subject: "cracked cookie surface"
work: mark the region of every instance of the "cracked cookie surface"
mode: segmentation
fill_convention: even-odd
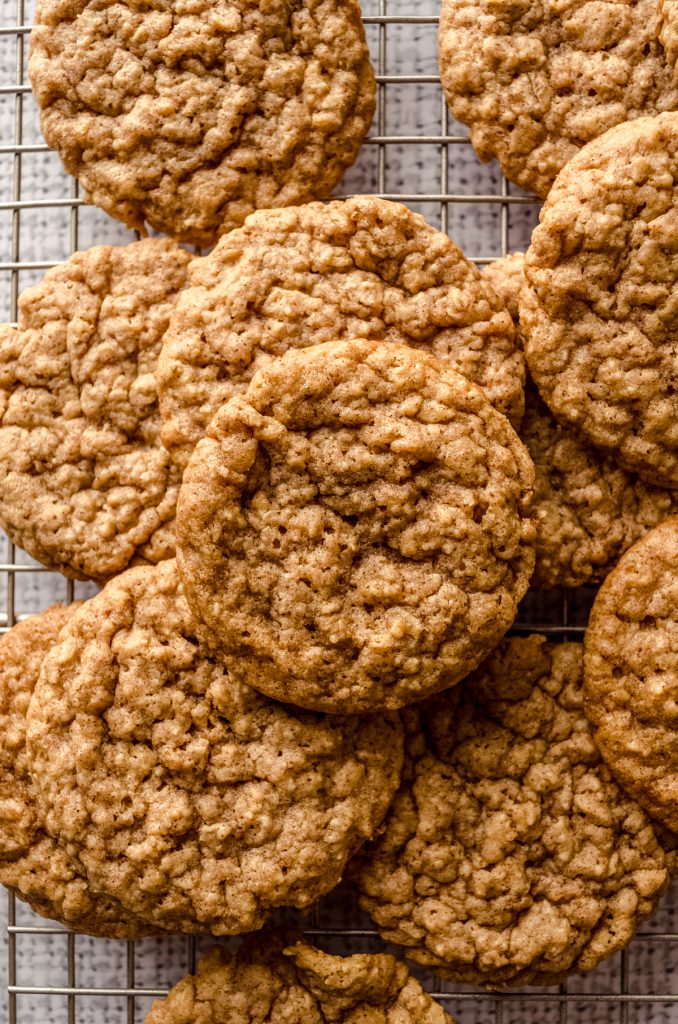
[[[559,171],[584,145],[621,122],[678,108],[676,21],[678,17],[676,0],[569,0],[565,4],[539,0],[443,0],[439,38],[440,80],[455,118],[468,125],[474,147],[481,160],[497,158],[507,178],[545,198]]]
[[[164,442],[182,469],[219,405],[244,389],[255,372],[290,349],[358,337],[405,344],[429,351],[485,389],[492,403],[518,427],[523,409],[524,361],[516,347],[514,329],[506,310],[479,273],[450,240],[404,206],[364,195],[345,201],[256,213],[242,228],[223,238],[208,257],[194,261],[190,269],[191,285],[176,308],[163,344],[158,373]]]
[[[508,421],[492,407],[482,391],[429,354],[404,346],[353,340],[289,352],[257,373],[244,395],[237,395],[221,408],[195,450],[184,476],[177,512],[178,562],[187,598],[236,677],[274,698],[313,708],[344,713],[397,708],[453,684],[478,663],[510,626],[533,569],[532,463]]]
[[[372,915],[383,938],[404,947],[408,957],[450,979],[497,988],[505,985],[557,983],[571,973],[587,971],[630,942],[639,921],[652,912],[676,870],[675,838],[668,835],[619,787],[597,750],[583,708],[581,644],[551,645],[540,635],[504,640],[486,662],[462,684],[402,714],[407,734],[403,781],[379,836],[351,866],[364,909]]]
[[[41,283],[25,291],[20,298],[18,328],[0,325],[0,523],[14,542],[45,565],[76,578],[105,578],[123,569],[134,558],[156,561],[173,555],[173,518],[180,476],[160,442],[160,419],[154,370],[170,310],[185,279],[189,255],[167,240],[149,239],[122,247],[101,246],[75,254],[63,264],[49,271]]]
[[[180,589],[173,560],[153,567],[134,568],[115,578],[70,620],[57,645],[46,658],[29,712],[28,749],[32,772],[42,780],[39,796],[47,827],[83,865],[90,882],[154,924],[167,929],[231,934],[259,928],[273,907],[307,907],[339,882],[346,860],[377,828],[397,787],[402,756],[402,729],[396,716],[338,719],[284,707],[229,679],[226,669],[199,641]]]
[[[620,464],[652,483],[678,488],[678,200],[678,112],[623,124],[585,147],[561,172],[545,203],[525,259],[526,285],[521,292],[520,320],[530,372],[548,406],[557,419],[576,428],[590,443],[613,455]]]
[[[61,629],[70,621],[80,604],[66,606],[54,605],[41,614],[19,623],[0,639],[0,882],[12,890],[42,916],[58,921],[78,932],[114,938],[137,938],[153,930],[114,900],[93,891],[83,873],[62,847],[46,833],[35,794],[39,780],[31,780],[26,750],[26,714],[44,657],[56,643]]]
[[[221,948],[212,949],[199,963],[197,975],[185,978],[173,987],[167,997],[154,1003],[144,1024],[219,1024],[227,1020],[234,1024],[369,1024],[454,1024],[453,1020],[422,988],[403,965],[387,954],[358,954],[346,957],[332,956],[310,945],[302,936],[266,932],[245,941],[235,954]]]
[[[678,518],[673,517],[652,530],[624,555],[596,595],[585,639],[585,709],[594,727],[596,743],[621,784],[654,816],[673,830],[678,832],[678,713],[678,611]]]
[[[239,225],[256,208],[289,205],[327,196],[356,156],[371,122],[375,103],[375,84],[357,0],[217,0],[193,0],[189,5],[167,0],[131,4],[122,0],[40,0],[31,36],[29,70],[45,139],[60,155],[67,170],[81,181],[87,198],[134,229],[144,230],[144,222],[185,242],[211,245],[219,234]]]

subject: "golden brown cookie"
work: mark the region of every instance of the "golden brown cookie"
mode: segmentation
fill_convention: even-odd
[[[91,883],[157,925],[178,930],[230,934],[259,928],[275,906],[306,907],[339,882],[346,860],[379,825],[398,783],[402,757],[402,731],[397,716],[335,719],[282,706],[229,679],[224,666],[200,643],[179,587],[173,561],[129,570],[117,577],[71,619],[58,644],[46,658],[29,714],[28,746],[32,772],[43,781],[39,795],[47,827],[82,864]]]
[[[160,422],[154,373],[161,341],[173,303],[185,280],[189,255],[167,240],[149,239],[122,247],[100,246],[73,255],[67,262],[49,271],[40,284],[24,292],[19,301],[19,329],[0,325],[0,523],[14,542],[43,564],[76,578],[105,578],[123,569],[134,557],[154,561],[173,555],[173,516],[180,477],[160,441]]]
[[[534,511],[536,528],[536,561],[531,586],[544,588],[571,587],[600,582],[616,565],[620,556],[642,536],[669,516],[678,514],[678,492],[649,484],[618,466],[613,459],[580,440],[575,432],[557,423],[536,393],[528,388],[526,395],[526,409],[520,434],[535,465]]]
[[[678,108],[678,79],[676,75],[675,0],[569,0],[564,4],[545,0],[444,0],[440,19],[439,58],[442,85],[455,118],[469,126],[472,144],[481,160],[497,158],[507,178],[545,198],[559,171],[586,144],[621,122]]]
[[[116,938],[135,938],[151,932],[151,928],[134,915],[129,913],[115,900],[94,892],[80,869],[61,846],[47,834],[37,803],[36,791],[41,779],[31,779],[26,752],[26,713],[44,657],[57,641],[60,631],[80,606],[76,603],[68,606],[54,605],[42,613],[18,624],[0,639],[0,882],[11,889],[38,913],[80,932]]]
[[[182,484],[177,515],[178,563],[188,600],[236,678],[275,698],[318,710],[346,713],[395,709],[451,685],[473,668],[510,627],[534,566],[533,525],[529,514],[534,469],[517,435],[477,387],[427,353],[404,346],[362,341],[328,343],[288,354],[257,372],[247,391],[222,406],[193,453]]]
[[[678,222],[678,112],[621,125],[585,147],[561,172],[544,206],[525,259],[526,287],[521,291],[520,316],[528,365],[540,392],[558,420],[576,427],[584,437],[649,482],[676,488],[678,484]]]
[[[585,710],[595,729],[595,741],[609,766],[625,788],[648,812],[678,833],[678,518],[672,517],[648,533],[623,556],[596,596],[585,638]]]
[[[523,410],[524,360],[516,349],[514,330],[507,312],[480,274],[451,241],[403,205],[366,196],[324,205],[317,203],[288,210],[262,211],[249,218],[243,228],[223,238],[209,256],[190,264],[191,285],[176,308],[164,341],[158,371],[164,442],[182,469],[215,412],[227,399],[244,390],[256,371],[289,349],[360,337],[405,344],[430,351],[485,389],[492,403],[518,426]]]
[[[453,1020],[422,988],[403,965],[387,954],[358,954],[344,958],[327,954],[312,946],[302,936],[265,931],[246,940],[235,954],[223,948],[214,948],[199,962],[197,975],[186,977],[173,987],[167,997],[154,1003],[145,1020],[145,1024],[259,1024],[440,1024],[454,1024]]]
[[[289,205],[328,195],[355,158],[372,119],[375,102],[375,84],[357,0],[273,0],[265,4],[241,0],[211,2],[199,0],[184,6],[165,0],[149,5],[106,0],[40,0],[31,37],[29,71],[45,138],[84,187],[86,198],[132,227],[143,231],[145,222],[181,240],[205,246],[240,223],[256,208]]]
[[[406,731],[406,756],[402,783],[379,837],[351,867],[361,892],[361,906],[372,915],[383,938],[403,946],[408,957],[450,979],[494,988],[521,984],[555,984],[572,973],[588,971],[629,942],[639,922],[653,911],[677,867],[674,838],[665,832],[619,787],[597,751],[582,706],[582,647],[578,644],[551,645],[540,635],[504,640],[487,661],[462,684],[403,714]]]

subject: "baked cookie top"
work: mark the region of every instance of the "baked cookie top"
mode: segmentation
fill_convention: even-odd
[[[328,195],[355,158],[371,122],[375,104],[375,84],[357,0],[273,0],[265,5],[247,0],[199,0],[183,5],[171,0],[131,3],[126,0],[40,0],[31,36],[29,70],[44,137],[83,186],[87,198],[130,226],[143,231],[145,222],[181,240],[204,246],[238,225],[256,208],[289,205]]]
[[[180,477],[160,441],[160,421],[154,372],[169,312],[185,280],[190,255],[167,240],[149,239],[122,247],[101,246],[75,254],[63,264],[47,272],[41,283],[25,291],[20,298],[18,329],[0,325],[0,523],[15,543],[47,566],[76,578],[104,578],[125,568],[135,556],[155,561],[173,554],[172,522]]]
[[[152,567],[136,567],[117,577],[71,619],[58,644],[46,658],[30,711],[28,739],[31,771],[43,781],[39,795],[47,826],[83,864],[91,883],[157,925],[178,930],[230,934],[259,928],[272,908],[283,905],[305,907],[338,883],[346,860],[378,827],[398,783],[402,756],[401,727],[397,717],[334,719],[278,705],[230,679],[220,661],[210,655],[195,633],[171,561]]]
[[[440,17],[439,46],[440,75],[445,95],[455,117],[469,126],[472,144],[481,160],[497,158],[507,178],[545,198],[560,170],[584,145],[620,123],[678,107],[678,92],[675,0],[570,0],[566,3],[554,3],[549,0],[444,0]]]
[[[594,727],[595,740],[605,760],[627,791],[650,813],[676,832],[678,828],[678,637],[678,518],[672,517],[656,527],[625,553],[596,596],[585,638],[585,710]]]
[[[516,433],[477,387],[427,353],[403,346],[364,340],[331,343],[289,353],[258,371],[245,395],[237,395],[219,410],[189,462],[181,489],[177,517],[178,564],[188,600],[226,660],[233,676],[277,699],[316,709],[344,713],[397,708],[455,683],[480,661],[511,625],[533,569],[533,525],[529,514],[534,469]]]
[[[184,978],[173,987],[167,997],[153,1003],[144,1024],[216,1024],[233,1019],[236,1011],[238,1024],[391,1024],[454,1024],[452,1018],[425,992],[403,964],[386,954],[357,954],[345,957],[332,956],[312,946],[301,936],[267,931],[244,941],[236,954],[221,948],[212,949],[199,963],[197,975]]]
[[[504,640],[486,662],[462,684],[403,714],[406,731],[406,754],[403,781],[379,837],[352,866],[364,909],[372,915],[383,938],[405,947],[406,956],[448,978],[492,988],[522,984],[555,984],[571,973],[588,971],[629,942],[640,920],[652,912],[676,869],[675,838],[667,836],[618,785],[598,753],[582,707],[582,647],[576,643],[552,645],[536,635]]]
[[[54,605],[41,614],[19,623],[0,639],[0,882],[13,890],[39,914],[62,923],[79,932],[116,938],[136,938],[153,930],[115,901],[93,891],[82,872],[61,846],[47,834],[38,807],[35,790],[36,782],[31,780],[26,751],[26,714],[44,657],[57,641],[60,631],[76,611],[80,604]]]
[[[620,556],[642,536],[669,516],[678,514],[678,492],[649,484],[618,466],[613,459],[580,440],[575,432],[557,423],[536,393],[528,388],[526,395],[526,409],[520,434],[535,465],[534,511],[536,528],[536,562],[531,587],[571,587],[600,582],[616,565]]]
[[[191,285],[178,305],[164,341],[158,372],[164,442],[182,469],[220,404],[245,389],[255,372],[291,348],[303,348],[325,342],[361,338],[401,343],[428,350],[484,388],[492,402],[518,426],[523,410],[524,360],[516,348],[513,324],[501,302],[451,240],[401,204],[362,195],[349,200],[253,214],[242,228],[222,238],[211,254],[190,264]]]
[[[529,369],[543,397],[559,421],[573,425],[590,441],[650,482],[678,488],[678,288],[678,112],[624,123],[585,147],[562,171],[546,201],[525,259],[526,287],[521,291],[520,317]]]

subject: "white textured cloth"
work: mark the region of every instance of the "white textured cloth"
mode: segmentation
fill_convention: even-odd
[[[468,143],[424,142],[423,137],[468,134],[446,114],[438,82],[389,82],[380,88],[383,111],[375,120],[372,135],[417,137],[420,142],[365,146],[341,187],[341,193],[372,192],[410,196],[453,194],[464,199],[443,206],[437,200],[407,202],[435,225],[444,227],[470,257],[491,258],[526,246],[539,209],[534,201],[523,202],[517,189],[507,191],[520,202],[506,205],[472,198],[501,195],[501,179],[496,165],[480,165]],[[81,207],[76,215],[66,203],[74,194],[74,185],[54,153],[23,151],[19,159],[10,150],[17,142],[24,148],[42,144],[35,105],[29,92],[7,92],[16,82],[28,86],[25,68],[29,37],[5,31],[30,21],[33,9],[19,0],[0,0],[0,102],[0,315],[5,321],[14,318],[16,294],[43,275],[42,265],[66,258],[72,250],[98,243],[122,243],[133,237],[123,226],[92,207]],[[631,1024],[678,1024],[678,1002],[642,1000],[678,991],[673,974],[677,941],[638,937],[629,949],[623,971],[619,955],[585,978],[572,979],[561,994],[552,990],[532,990],[500,999],[463,986],[462,993],[442,1000],[462,1024],[546,1024],[627,1022]],[[192,967],[192,957],[214,941],[179,937],[128,944],[59,934],[23,933],[15,934],[16,983],[20,986],[165,990]],[[18,994],[15,1008],[19,1024],[120,1024],[143,1020],[151,996],[44,994]],[[436,24],[390,24],[384,29],[372,24],[367,29],[377,72],[389,76],[437,75]],[[0,626],[18,616],[41,610],[54,600],[88,596],[95,588],[79,583],[72,588],[56,573],[0,574]],[[293,914],[285,918],[313,929],[352,929],[352,935],[318,934],[318,943],[336,954],[383,948],[375,937],[354,932],[371,928],[368,920],[357,911],[352,893],[332,893],[304,923]],[[365,15],[437,16],[438,0],[364,0]],[[7,992],[9,956],[7,897],[0,893],[0,1021],[10,1020],[10,1003]],[[530,596],[529,622],[559,624],[562,613],[560,595]],[[677,902],[669,896],[657,916],[642,928],[645,936],[675,931]],[[16,925],[32,927],[46,924],[17,901]],[[461,991],[422,972],[417,972],[433,992]],[[611,1005],[609,998],[624,989],[633,996],[626,1017],[619,1004]],[[43,204],[14,212],[4,206],[16,199]],[[31,560],[16,551],[16,562],[28,568]],[[10,552],[3,537],[0,558],[7,562]],[[30,264],[17,272],[15,263]]]

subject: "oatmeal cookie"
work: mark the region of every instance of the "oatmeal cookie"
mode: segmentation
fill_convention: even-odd
[[[396,716],[335,719],[282,706],[230,679],[223,665],[200,643],[178,584],[173,560],[153,567],[134,568],[117,577],[71,619],[58,644],[46,658],[29,712],[28,747],[33,773],[42,780],[39,796],[47,827],[84,866],[90,882],[154,924],[177,930],[229,934],[260,928],[270,910],[281,905],[306,907],[339,882],[346,860],[379,825],[398,783],[402,757],[401,726]]]
[[[245,395],[236,395],[217,414],[195,450],[184,477],[177,510],[178,563],[189,603],[204,623],[234,677],[275,698],[319,710],[344,713],[397,708],[453,684],[475,666],[510,627],[534,566],[533,525],[529,513],[534,470],[523,446],[505,418],[492,407],[483,392],[429,354],[407,347],[364,340],[326,344],[288,353],[256,374]]]
[[[343,957],[329,955],[312,946],[300,935],[267,932],[247,939],[235,954],[223,948],[212,949],[198,964],[198,975],[186,977],[173,987],[166,998],[155,1002],[146,1017],[145,1024],[221,1024],[226,1021],[239,1024],[355,1024],[454,1024],[453,1020],[422,988],[403,965],[387,954],[359,954]]]
[[[596,596],[585,638],[585,710],[595,729],[594,737],[602,755],[625,789],[652,815],[678,833],[678,518],[672,517],[652,530],[622,557],[617,568],[612,571]]]
[[[545,198],[560,170],[586,144],[621,122],[678,108],[678,79],[676,75],[676,47],[671,26],[676,0],[645,0],[568,0],[567,4],[541,0],[443,0],[439,37],[440,78],[454,117],[469,126],[472,144],[481,161],[497,158],[507,179]]]
[[[66,606],[55,605],[42,613],[18,624],[0,639],[0,882],[13,890],[18,897],[28,902],[36,912],[80,932],[116,938],[134,938],[150,933],[151,928],[112,899],[93,892],[83,874],[61,846],[46,833],[36,800],[35,789],[40,780],[31,780],[26,752],[26,713],[44,657],[56,642],[60,631],[76,611],[78,604]]]
[[[522,984],[555,984],[572,973],[588,971],[629,942],[639,921],[652,912],[676,870],[675,840],[649,819],[638,804],[620,789],[598,753],[582,707],[582,648],[578,643],[551,645],[540,635],[504,640],[487,661],[462,684],[405,713],[406,755],[402,783],[379,838],[352,865],[363,908],[372,915],[383,938],[403,946],[408,957],[448,978],[493,988]]]
[[[161,341],[172,305],[185,280],[190,255],[167,240],[149,239],[122,247],[100,246],[74,255],[65,263],[49,271],[40,284],[25,291],[20,298],[18,329],[0,325],[0,523],[13,541],[45,565],[74,578],[105,578],[123,569],[134,557],[153,561],[173,555],[173,518],[180,476],[160,442],[160,419],[154,373]]]
[[[578,429],[588,440],[649,482],[676,488],[678,480],[678,112],[622,124],[583,149],[560,174],[544,206],[525,259],[526,285],[521,292],[520,317],[529,369],[541,393],[557,419]]]
[[[328,195],[357,155],[374,113],[375,87],[358,0],[273,0],[264,4],[246,0],[198,0],[183,6],[169,0],[131,4],[125,0],[39,0],[30,46],[29,72],[46,142],[58,152],[67,170],[81,181],[87,199],[142,232],[146,223],[183,241],[209,246],[218,235],[239,225],[256,208],[289,205]]]
[[[262,211],[249,218],[243,228],[224,237],[208,257],[194,261],[190,269],[191,285],[176,308],[164,341],[158,371],[164,442],[182,469],[217,409],[233,395],[243,391],[256,371],[289,349],[360,337],[405,344],[430,351],[485,389],[492,403],[518,427],[523,409],[524,361],[515,344],[514,328],[505,308],[479,273],[452,242],[403,205],[365,196],[323,205],[318,203],[288,210]]]
[[[540,588],[571,587],[600,582],[616,565],[620,556],[642,536],[669,516],[678,514],[678,492],[649,484],[618,466],[614,460],[581,441],[573,431],[557,423],[536,393],[528,388],[526,395],[526,410],[520,434],[535,465],[534,511],[536,527],[536,565],[530,586]]]

